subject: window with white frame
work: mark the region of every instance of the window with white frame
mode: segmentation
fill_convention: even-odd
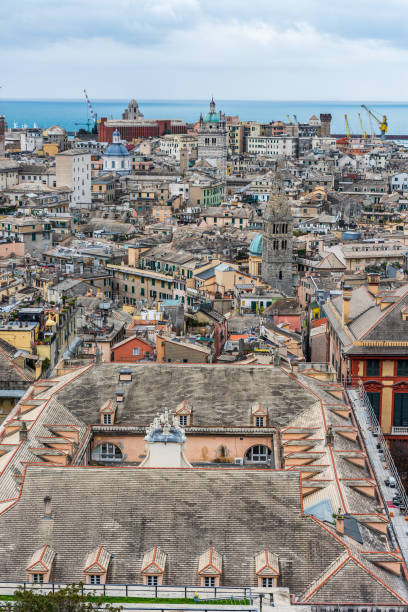
[[[44,582],[44,574],[40,573],[41,574],[33,574],[33,582],[39,584],[43,584]]]
[[[265,463],[269,461],[271,455],[271,451],[267,446],[261,445],[255,445],[248,450],[246,454],[246,460],[254,462],[263,462]]]
[[[120,448],[115,445],[111,443],[103,443],[95,448],[92,454],[92,458],[95,460],[100,461],[119,462],[123,460],[123,456]]]
[[[112,424],[112,418],[111,414],[104,414],[103,417],[103,424]]]
[[[272,577],[263,577],[262,580],[262,587],[267,588],[271,588],[274,586],[273,579]]]
[[[151,575],[147,576],[147,585],[150,586],[157,586],[158,584],[158,576],[154,576]]]
[[[206,576],[204,579],[204,586],[207,587],[215,587],[216,585],[216,578],[213,576]]]
[[[257,416],[256,419],[256,426],[259,427],[264,427],[264,417],[262,416]]]
[[[97,585],[101,584],[101,576],[98,574],[91,574],[90,577],[90,584]]]
[[[138,348],[133,348],[133,356],[139,356],[140,352],[140,349]]]
[[[187,415],[179,415],[179,425],[183,427],[188,425],[188,419]]]

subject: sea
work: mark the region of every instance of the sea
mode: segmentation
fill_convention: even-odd
[[[311,116],[326,113],[332,113],[332,133],[345,133],[344,115],[347,114],[351,132],[355,134],[360,133],[359,112],[363,123],[363,129],[369,134],[378,132],[378,127],[361,106],[361,102],[327,101],[270,101],[216,100],[217,108],[228,115],[238,115],[240,120],[266,122],[278,120],[287,121],[288,114],[292,122],[294,114],[300,122],[307,122]],[[9,127],[36,126],[44,128],[57,124],[71,132],[87,127],[87,123],[90,119],[90,113],[85,99],[60,100],[56,99],[14,100],[0,98],[0,114],[5,115]],[[209,100],[148,100],[138,99],[139,106],[146,119],[181,119],[187,122],[196,122],[200,115],[208,112]],[[390,134],[408,134],[408,103],[402,102],[363,102],[378,116],[387,115]],[[91,101],[96,117],[119,118],[130,100],[107,100],[96,99]]]

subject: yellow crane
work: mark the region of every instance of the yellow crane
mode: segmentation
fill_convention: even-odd
[[[367,134],[363,127],[362,119],[360,113],[358,113],[359,122],[360,124],[361,136],[364,140],[365,139],[367,138]]]
[[[361,104],[362,108],[364,108],[369,115],[369,116],[373,118],[379,126],[381,134],[381,139],[385,139],[388,128],[387,118],[386,115],[382,115],[382,120],[380,120],[365,104]]]
[[[347,114],[344,115],[345,123],[346,135],[347,139],[350,139],[350,129]]]

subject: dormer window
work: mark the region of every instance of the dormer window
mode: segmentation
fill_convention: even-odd
[[[143,558],[141,571],[144,583],[148,586],[157,586],[163,583],[162,582],[167,556],[157,545],[154,548],[145,554]]]
[[[186,400],[185,400],[179,404],[176,409],[175,413],[178,418],[180,426],[183,427],[191,426],[192,422],[192,411],[188,404]]]
[[[222,572],[222,557],[212,546],[200,556],[198,566],[198,575],[200,576],[201,586],[208,587],[215,587],[220,585],[220,579]]]
[[[97,585],[106,583],[107,572],[111,557],[111,554],[103,546],[99,546],[92,551],[87,557],[84,568],[85,580],[86,584]]]
[[[39,573],[37,574],[33,574],[32,576],[33,580],[33,583],[39,584],[43,584],[44,582],[44,575],[43,573]]]
[[[34,583],[41,584],[51,582],[50,577],[53,562],[55,555],[55,551],[50,546],[46,545],[33,553],[30,563],[26,568],[26,570],[29,576],[29,581]]]
[[[100,420],[101,424],[105,425],[109,425],[113,424],[115,416],[116,408],[113,401],[109,400],[101,407],[100,411]]]
[[[266,549],[257,554],[255,558],[255,570],[258,580],[258,587],[269,588],[277,587],[277,581],[280,574],[279,565],[279,560],[277,555]]]
[[[252,425],[256,427],[265,427],[267,424],[267,418],[268,414],[266,409],[262,406],[260,402],[256,402],[256,403],[252,405],[251,411],[252,421]]]

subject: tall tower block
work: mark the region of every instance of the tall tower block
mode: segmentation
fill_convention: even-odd
[[[294,294],[292,265],[293,257],[293,243],[292,216],[289,204],[287,199],[283,192],[280,176],[278,172],[275,181],[275,187],[271,193],[264,215],[264,226],[262,246],[262,274],[263,280],[273,288],[279,290],[287,296],[291,296]]]

